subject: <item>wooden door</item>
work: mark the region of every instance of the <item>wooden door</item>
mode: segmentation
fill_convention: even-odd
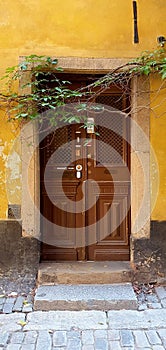
[[[130,197],[129,158],[129,145],[125,138],[129,133],[129,126],[125,118],[118,119],[117,116],[105,111],[101,113],[92,113],[91,118],[93,118],[96,125],[95,133],[88,132],[78,124],[62,127],[46,137],[42,142],[40,147],[41,171],[41,211],[43,218],[41,222],[42,236],[42,240],[41,259],[61,261],[70,260],[129,260],[129,251]],[[95,102],[123,110],[126,101],[120,92],[107,91],[107,93],[97,97]],[[77,178],[76,165],[82,165],[81,178]]]
[[[113,107],[113,109],[106,111],[95,116],[95,121],[99,135],[91,134],[89,136],[91,144],[92,154],[92,160],[87,153],[87,179],[92,179],[87,192],[87,200],[93,196],[95,205],[87,212],[87,229],[86,233],[87,245],[87,260],[129,260],[129,241],[130,219],[130,180],[129,165],[130,161],[129,132],[130,127],[128,118],[126,119],[124,115],[118,114],[116,109],[114,114],[114,108],[124,111],[126,104],[126,100],[120,94],[107,92],[96,99],[98,103]],[[96,190],[95,182],[100,187]],[[94,155],[96,160],[94,160]]]

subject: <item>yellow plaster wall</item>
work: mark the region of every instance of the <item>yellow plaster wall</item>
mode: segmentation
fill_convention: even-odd
[[[17,64],[20,56],[32,54],[41,54],[53,56],[60,56],[120,58],[131,58],[137,56],[144,50],[152,50],[157,47],[156,38],[160,35],[166,35],[165,18],[166,8],[166,4],[165,0],[137,0],[138,10],[138,20],[139,44],[134,44],[133,39],[133,21],[132,0],[39,0],[0,0],[0,76],[2,75],[6,67]],[[165,189],[164,185],[165,177],[164,146],[165,148],[164,134],[166,126],[164,116],[158,119],[151,115],[151,132],[152,144],[157,149],[156,151],[161,172],[161,178],[160,193],[156,208],[153,213],[153,218],[158,218],[162,219],[165,215],[163,205],[164,201]],[[2,111],[1,119],[0,138],[1,155],[0,162],[0,184],[1,188],[0,217],[5,218],[6,214],[8,199],[8,194],[6,194],[5,176],[5,160],[9,150],[16,136],[17,132],[13,130],[12,125],[4,121],[4,115]],[[16,190],[16,195],[11,196],[11,200],[16,203],[20,203],[20,195]],[[20,179],[17,179],[17,187],[20,188]]]
[[[8,203],[13,204],[21,204],[21,168],[20,143],[16,141],[19,134],[19,127],[17,123],[11,123],[7,121],[4,112],[0,109],[0,218],[4,218],[7,217],[7,213]]]
[[[14,53],[16,57],[33,52],[48,53],[54,55],[88,57],[132,57],[138,55],[138,53],[146,49],[148,50],[156,47],[156,38],[160,35],[165,35],[165,17],[166,7],[165,0],[137,0],[138,8],[138,24],[140,44],[133,44],[133,21],[132,0],[45,0],[0,0],[0,34],[1,50],[5,53],[10,52],[10,55]]]

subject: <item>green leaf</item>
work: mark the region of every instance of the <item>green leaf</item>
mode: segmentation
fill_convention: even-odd
[[[58,59],[53,59],[52,62],[52,64],[57,64],[58,63]]]
[[[67,119],[69,123],[75,122],[79,123],[80,122],[80,118],[77,116],[73,116],[68,118]]]
[[[5,79],[9,77],[9,75],[6,75],[0,78],[0,80],[1,80]]]
[[[51,57],[47,57],[46,60],[48,63],[52,63],[52,61]]]
[[[10,73],[14,72],[17,67],[18,66],[11,66],[13,67],[9,67],[6,69],[6,73]]]
[[[23,117],[23,118],[28,116],[28,113],[21,113],[21,117]]]
[[[19,65],[22,71],[23,70],[27,70],[28,65],[26,65],[28,64],[24,62]]]
[[[69,81],[62,81],[63,84],[71,84],[71,82]]]
[[[59,71],[63,71],[63,68],[61,67],[57,67],[56,70]]]
[[[59,87],[55,87],[55,90],[59,92],[60,92],[64,91]]]
[[[166,77],[166,70],[162,72],[162,79],[164,80]]]
[[[26,59],[34,59],[35,58],[40,59],[46,57],[41,55],[42,56],[39,56],[35,54],[30,54],[32,55],[26,56]]]

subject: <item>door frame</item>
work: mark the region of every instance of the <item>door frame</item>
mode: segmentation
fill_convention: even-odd
[[[149,77],[140,76],[132,78],[131,87],[131,118],[134,122],[131,127],[130,133],[131,137],[131,152],[130,156],[131,176],[131,225],[130,248],[130,261],[134,262],[134,256],[133,243],[135,239],[142,238],[150,238],[150,148],[149,144],[150,118],[150,108]],[[34,123],[22,128],[21,133],[22,165],[22,202],[21,206],[22,216],[22,232],[23,236],[28,236],[35,237],[40,240],[40,214],[39,210],[40,206],[40,168],[38,142],[37,125]],[[127,59],[92,58],[70,57],[58,57],[58,65],[64,69],[64,73],[89,73],[104,74],[118,67],[127,63]],[[147,141],[144,136],[140,141],[140,131],[135,122],[137,123],[147,137]],[[26,72],[23,78],[24,83],[29,80],[30,73]],[[24,93],[31,93],[28,87]],[[20,61],[24,61],[25,57],[20,57]],[[141,167],[138,161],[138,156],[141,160]],[[145,181],[146,179],[146,191],[144,188]],[[143,204],[140,211],[139,209],[143,200]],[[141,213],[144,213],[143,218]]]

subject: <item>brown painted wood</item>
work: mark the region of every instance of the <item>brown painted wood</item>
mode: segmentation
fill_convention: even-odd
[[[80,245],[77,239],[84,239],[85,223],[84,217],[82,214],[84,208],[76,215],[77,204],[82,198],[82,183],[85,179],[85,170],[82,173],[82,178],[78,180],[76,177],[76,173],[75,166],[82,161],[83,169],[85,169],[85,165],[84,147],[80,144],[80,156],[77,161],[72,162],[72,156],[75,146],[67,143],[73,140],[79,129],[80,140],[85,132],[83,128],[80,129],[78,125],[73,125],[71,126],[64,127],[59,132],[59,129],[52,134],[45,138],[41,145],[40,155],[41,163],[41,212],[44,217],[41,222],[42,232],[42,241],[43,241],[41,253],[42,260],[74,260],[86,258],[83,250],[77,249]],[[77,237],[76,230],[79,226],[82,232],[81,237]],[[62,145],[62,152],[60,151],[56,157],[55,152]],[[69,199],[69,204],[67,201]]]
[[[42,236],[43,241],[41,251],[41,260],[48,260],[64,261],[71,260],[129,260],[129,250],[130,212],[121,220],[120,220],[126,207],[129,207],[130,195],[130,180],[127,168],[130,162],[129,150],[129,145],[123,138],[129,131],[129,127],[124,119],[119,126],[122,137],[110,130],[111,126],[108,121],[108,127],[99,126],[96,131],[99,132],[99,137],[95,134],[87,134],[84,128],[80,128],[80,125],[72,125],[68,127],[64,127],[48,136],[42,141],[40,149],[41,177],[41,212],[48,221],[42,220],[41,224]],[[105,104],[121,110],[127,107],[125,93],[124,95],[118,87],[109,89],[102,95],[97,97],[95,102]],[[76,83],[72,86],[84,86],[87,82],[87,76],[72,76]],[[72,140],[75,140],[70,148],[62,148],[62,152],[59,152],[59,156],[54,157],[54,153],[59,147]],[[77,163],[83,165],[83,170],[81,179],[77,180],[75,169]],[[100,118],[109,118],[108,114],[91,113],[90,117],[94,117],[97,125],[99,122]],[[85,187],[85,195],[80,212],[75,214],[75,209],[83,196],[82,189],[83,183]],[[107,148],[104,147],[102,142],[104,142],[117,151],[117,154],[108,154]],[[60,184],[60,179],[62,175],[62,187],[67,197],[71,200],[70,204],[65,201]],[[72,156],[76,151],[76,145],[82,147],[77,147],[80,151],[76,161],[72,162]],[[44,182],[44,172],[47,163],[48,176]],[[89,142],[85,145],[81,139],[85,139],[87,137]],[[58,203],[64,203],[62,207],[58,209]],[[78,236],[76,228],[80,229],[81,234]],[[57,224],[60,228],[56,230],[53,224]],[[80,137],[80,144],[77,143],[77,137]],[[95,203],[91,207],[91,199]],[[111,207],[113,212],[108,212]],[[74,213],[70,213],[71,207]],[[71,77],[66,78],[71,81]],[[98,186],[98,190],[95,184],[96,182]],[[67,166],[67,169],[61,169]],[[85,208],[90,207],[88,211]],[[120,221],[119,225],[115,224]]]

